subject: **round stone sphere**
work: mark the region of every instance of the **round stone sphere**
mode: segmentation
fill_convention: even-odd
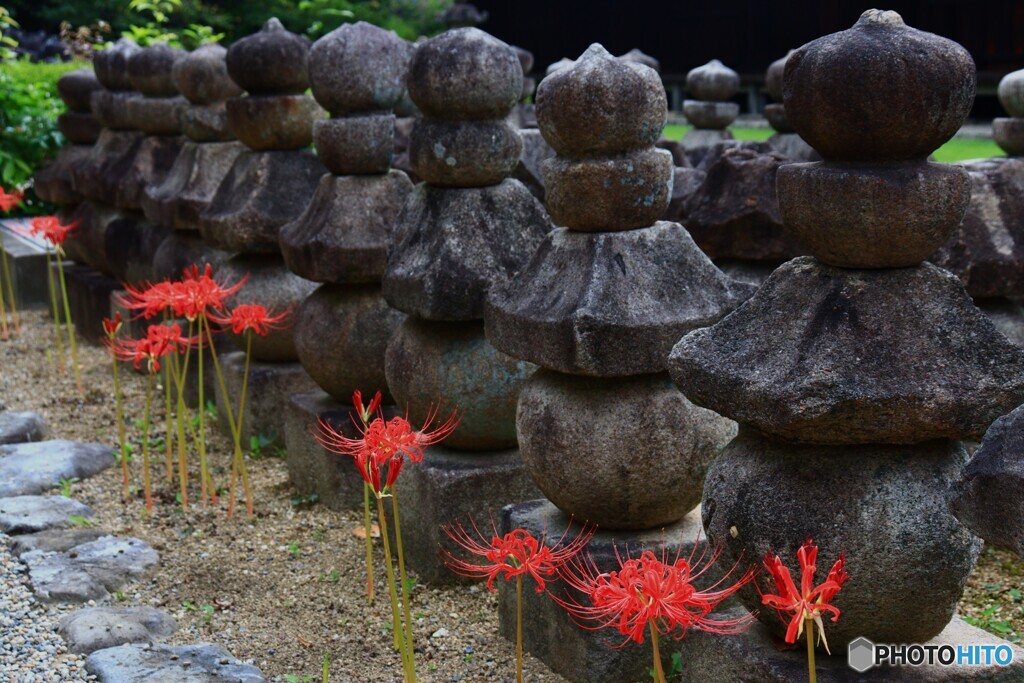
[[[973,103],[976,85],[975,62],[964,48],[951,40],[906,26],[897,12],[872,10],[865,12],[852,28],[817,39],[792,53],[785,67],[783,93],[787,114],[797,133],[828,161],[858,162],[921,160],[954,135],[962,124]]]
[[[227,49],[220,44],[206,44],[187,54],[173,64],[172,78],[180,93],[192,103],[198,105],[214,104],[242,94],[242,90],[228,75],[226,61]]]
[[[1011,117],[1024,117],[1024,68],[1010,73],[1001,79],[997,92],[999,100],[1003,107]]]
[[[245,284],[230,302],[231,306],[242,304],[261,304],[274,315],[290,309],[294,315],[294,309],[313,292],[317,285],[294,274],[287,270],[280,256],[272,254],[239,254],[227,261],[214,275],[230,283],[235,283],[247,276]],[[290,362],[298,360],[293,326],[280,330],[271,330],[266,336],[254,335],[252,342],[252,359],[266,362]],[[246,350],[246,341],[244,335],[235,335],[228,330],[227,334],[239,349]],[[294,316],[289,322],[294,325]]]
[[[385,362],[387,384],[399,408],[408,407],[409,419],[418,427],[425,420],[432,405],[444,400],[438,414],[447,417],[457,407],[462,418],[459,426],[443,444],[448,447],[470,450],[492,450],[514,448],[516,444],[516,404],[522,384],[536,370],[536,366],[497,351],[486,339],[482,321],[460,322],[430,321],[409,317],[398,328],[387,347]]]
[[[1005,151],[1009,157],[1024,156],[1024,117],[1015,117],[1011,118],[994,118],[992,129],[993,138],[997,145]]]
[[[269,96],[250,95],[229,99],[226,103],[227,122],[231,134],[253,150],[281,150],[300,149],[311,145],[314,122],[322,118],[324,113],[314,99],[306,95],[273,95]]]
[[[655,71],[641,64],[612,56],[600,45],[595,43],[588,48],[578,60],[553,72],[542,81],[537,90],[536,111],[538,125],[544,138],[561,156],[607,156],[653,146],[659,138],[667,120],[667,98],[661,79]]]
[[[621,59],[638,63],[647,66],[660,74],[660,62],[652,56],[647,54],[636,48],[618,57]]]
[[[185,51],[173,48],[164,43],[157,43],[140,49],[128,59],[127,67],[128,77],[132,87],[148,96],[155,97],[171,97],[179,94],[177,87],[172,76],[172,70],[175,63],[186,55]]]
[[[180,278],[185,268],[196,265],[201,269],[210,264],[217,273],[222,265],[232,254],[214,249],[206,244],[197,233],[179,230],[173,230],[167,238],[162,241],[152,257],[152,268],[154,281]]]
[[[309,77],[313,95],[320,104],[335,116],[356,112],[390,110],[401,98],[405,88],[405,75],[414,50],[412,45],[393,32],[362,22],[345,24],[316,41],[309,52]]]
[[[520,63],[524,76],[528,74],[532,71],[534,64],[534,55],[529,51],[518,46],[511,46],[516,53]]]
[[[732,69],[727,67],[716,58],[703,65],[687,72],[686,87],[694,99],[706,101],[722,101],[730,99],[738,93],[740,85],[740,79],[738,73]]]
[[[527,381],[520,394],[516,422],[521,456],[539,489],[563,512],[604,529],[651,529],[677,522],[699,503],[708,466],[736,434],[736,423],[689,402],[665,373],[618,378],[583,377],[542,369]]]
[[[142,49],[130,39],[122,38],[111,46],[96,53],[93,62],[96,77],[105,88],[112,90],[129,90],[133,88],[128,75],[128,62],[131,56]]]
[[[57,89],[60,97],[69,110],[73,112],[90,113],[91,93],[103,88],[92,69],[82,68],[62,75],[57,82]]]
[[[415,173],[424,181],[433,185],[452,187],[474,187],[496,185],[513,172],[519,162],[523,147],[521,136],[504,120],[469,122],[436,121],[422,119],[417,121],[410,136],[409,157]]]
[[[226,59],[228,73],[233,81],[245,91],[257,94],[303,94],[309,85],[307,64],[310,42],[307,38],[287,31],[277,18],[270,18],[263,26],[261,30],[235,42],[228,49]]]
[[[461,28],[444,32],[418,46],[411,61],[407,78],[408,91],[412,100],[427,118],[447,120],[478,120],[504,118],[513,108],[522,93],[523,72],[516,51],[505,43],[476,28]]]
[[[774,441],[743,427],[739,435],[712,464],[704,485],[702,516],[710,545],[723,545],[719,566],[756,564],[768,552],[779,555],[798,577],[797,549],[809,536],[819,546],[817,584],[842,552],[846,554],[849,579],[832,602],[842,613],[837,623],[825,619],[825,633],[833,654],[844,652],[849,642],[862,636],[879,643],[923,643],[940,633],[952,617],[983,543],[958,522],[946,506],[951,487],[969,457],[960,442],[937,440],[914,445],[810,446]],[[761,621],[779,637],[787,630],[775,611],[764,607],[756,587],[747,585],[737,596],[748,610],[759,610]],[[764,571],[756,577],[761,591],[776,593]]]
[[[898,268],[914,266],[928,258],[946,243],[963,218],[971,199],[971,176],[959,165],[923,162],[897,166],[851,167],[826,164],[789,164],[779,167],[776,179],[781,216],[787,229],[821,262],[843,268]]]
[[[785,56],[774,61],[770,64],[766,72],[766,89],[773,100],[777,103],[783,103],[783,87],[785,66],[793,50],[790,50]]]
[[[388,306],[382,296],[379,284],[349,285],[326,284],[314,291],[296,310],[294,336],[299,360],[310,377],[331,396],[346,404],[350,401],[354,390],[360,389],[366,397],[378,390],[388,392],[385,372],[385,350],[392,335],[405,318],[404,314]]]

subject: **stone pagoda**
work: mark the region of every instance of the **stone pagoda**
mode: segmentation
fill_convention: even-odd
[[[310,41],[288,31],[273,17],[256,33],[234,42],[226,53],[227,74],[248,95],[228,98],[226,107],[229,131],[249,149],[240,152],[199,219],[200,234],[209,246],[236,254],[221,266],[219,273],[234,282],[248,276],[247,283],[235,298],[235,303],[260,303],[276,313],[297,307],[315,288],[315,284],[292,273],[285,266],[278,240],[279,229],[302,213],[314,193],[325,168],[308,148],[312,141],[313,122],[321,117],[323,111],[305,91],[309,87],[307,65]],[[292,327],[253,338],[252,352],[255,362],[249,377],[249,400],[242,420],[244,441],[253,435],[283,438],[286,395],[316,387],[299,365]],[[235,396],[243,378],[244,352],[222,358],[228,390]],[[244,349],[244,339],[231,337]],[[218,394],[218,406],[223,405],[223,397]]]
[[[423,462],[404,471],[399,485],[407,560],[426,581],[454,580],[437,556],[441,524],[471,515],[482,521],[506,504],[537,496],[516,449],[515,409],[520,388],[535,366],[498,352],[484,336],[483,313],[488,291],[513,277],[541,243],[551,226],[542,206],[520,181],[508,178],[519,160],[522,146],[519,135],[505,120],[522,94],[523,69],[514,49],[476,28],[450,30],[421,44],[413,57],[407,81],[408,93],[423,115],[414,128],[410,143],[410,158],[417,175],[425,181],[414,188],[397,222],[383,282],[383,294],[390,305],[409,315],[393,336],[386,351],[385,368],[389,391],[414,424],[421,425],[433,404],[442,399],[441,415],[458,408],[463,421],[442,447],[430,448]]]
[[[736,72],[715,59],[688,72],[686,80],[686,88],[693,99],[684,100],[683,113],[693,128],[684,135],[681,142],[693,166],[699,165],[708,149],[721,141],[733,139],[732,133],[726,129],[739,115],[739,105],[730,101],[740,90],[740,78]]]
[[[694,402],[739,421],[740,433],[711,466],[704,488],[702,515],[709,542],[724,547],[720,563],[755,562],[771,550],[795,566],[796,549],[810,536],[820,548],[819,567],[845,553],[850,578],[833,601],[842,617],[824,625],[834,659],[822,657],[822,668],[836,681],[862,680],[845,662],[846,645],[860,636],[877,643],[978,642],[979,632],[954,619],[956,606],[982,544],[948,512],[947,498],[968,457],[962,439],[979,439],[991,422],[1017,405],[1024,387],[1024,352],[1009,342],[978,309],[955,276],[923,261],[945,242],[964,214],[970,198],[970,175],[961,167],[927,162],[928,155],[957,131],[972,105],[976,73],[970,54],[955,42],[905,26],[898,13],[869,10],[848,30],[815,40],[791,54],[784,71],[784,103],[795,130],[824,157],[824,162],[786,165],[778,171],[778,193],[784,219],[814,255],[795,259],[776,270],[746,304],[715,326],[688,334],[675,346],[668,362],[674,381]],[[683,641],[684,680],[792,681],[806,675],[804,648],[780,652],[767,635],[783,636],[787,627],[751,586],[736,594],[747,610],[759,610],[760,625],[741,636],[713,639],[701,634]],[[929,681],[994,680],[992,668],[933,667],[914,673]],[[763,571],[757,579],[762,590],[770,589]]]
[[[791,160],[805,162],[818,161],[822,158],[794,130],[786,114],[785,106],[783,102],[783,78],[786,61],[792,53],[792,49],[787,55],[771,63],[766,72],[766,89],[773,102],[765,106],[764,115],[771,126],[777,132],[767,141],[773,148]]]
[[[961,224],[942,248],[930,258],[932,262],[958,275],[978,307],[987,313],[999,329],[1014,343],[1024,347],[1024,310],[1020,302],[1024,295],[1024,69],[1009,74],[1002,79],[998,90],[1000,101],[1012,118],[998,118],[993,121],[992,136],[1009,156],[961,162],[970,175],[972,188],[971,203]]]
[[[321,284],[295,311],[294,337],[299,361],[323,391],[293,394],[289,399],[286,436],[291,483],[304,494],[316,493],[320,502],[336,509],[363,505],[363,481],[349,461],[322,448],[308,429],[320,417],[334,422],[339,429],[351,428],[351,400],[354,389],[370,398],[378,389],[388,393],[384,358],[388,341],[406,315],[386,304],[379,284],[384,274],[393,226],[414,185],[404,172],[392,169],[395,121],[392,109],[405,93],[405,76],[413,50],[412,45],[391,32],[363,22],[343,25],[314,43],[309,54],[309,74],[314,97],[332,116],[314,123],[313,136],[318,155],[328,170],[304,213],[281,229],[280,242],[286,266],[301,277]]]
[[[515,279],[492,290],[486,317],[488,338],[500,351],[541,366],[520,392],[516,425],[522,459],[546,499],[513,506],[505,511],[504,530],[521,526],[538,534],[546,528],[557,538],[570,522],[596,524],[599,530],[589,549],[603,568],[614,561],[615,553],[667,542],[673,549],[695,541],[699,524],[695,513],[708,465],[737,431],[734,423],[689,402],[673,385],[666,371],[667,354],[682,334],[717,322],[742,302],[754,288],[727,278],[698,248],[681,224],[659,221],[669,202],[673,168],[672,154],[655,146],[667,119],[667,98],[657,72],[635,61],[614,57],[596,43],[574,63],[550,74],[537,89],[537,115],[541,132],[558,154],[544,164],[548,209],[556,227]],[[646,677],[649,660],[632,647],[612,649],[618,635],[581,630],[551,600],[530,595],[525,646],[557,671],[572,678],[585,669],[593,681],[637,680]],[[503,601],[502,620],[506,634],[515,622],[515,600]]]
[[[180,112],[182,128],[187,138],[173,166],[163,182],[147,187],[142,205],[148,220],[172,231],[171,236],[163,242],[154,259],[155,278],[179,277],[183,268],[189,265],[220,264],[229,254],[205,245],[199,234],[199,217],[211,202],[218,188],[239,155],[246,147],[234,139],[227,122],[226,99],[241,95],[241,90],[229,77],[226,66],[226,49],[218,44],[206,44],[175,62],[172,72],[174,83],[190,104]]]
[[[68,110],[58,116],[57,125],[67,143],[63,146],[54,160],[35,175],[33,185],[36,194],[45,201],[67,207],[72,207],[82,201],[81,195],[74,191],[71,181],[71,168],[86,158],[101,134],[101,126],[91,111],[91,94],[102,88],[92,69],[79,69],[62,75],[57,82],[57,91]]]

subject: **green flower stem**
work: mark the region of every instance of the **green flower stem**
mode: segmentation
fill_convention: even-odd
[[[385,562],[392,610],[393,624],[394,648],[401,654],[405,681],[409,683],[409,664],[407,659],[400,613],[391,556],[390,545],[388,537],[386,516],[382,498],[377,496],[378,515],[385,556]]]
[[[654,683],[667,683],[661,660],[659,645],[659,638],[657,629],[654,619],[650,623],[650,629],[652,638],[652,642],[655,679]]]
[[[5,284],[0,280],[0,338],[5,340],[9,338],[9,332],[5,302]],[[7,270],[6,253],[0,243],[0,258],[2,258],[2,268],[5,275]],[[12,306],[14,298],[13,290],[11,290],[11,298]],[[10,288],[9,283],[6,287]]]
[[[54,320],[56,341],[58,356],[61,372],[65,373],[65,363],[62,336],[60,330],[61,320],[56,287],[53,276],[52,260],[49,249],[46,249],[46,264],[49,288],[52,307],[52,315]]]
[[[523,651],[522,628],[522,574],[518,574],[516,578],[517,616],[517,646],[516,653],[517,675],[517,683],[523,683]]]
[[[166,425],[165,448],[166,474],[168,484],[173,483],[173,445],[174,441],[173,437],[172,402],[171,374],[172,372],[171,364],[167,363],[164,367],[165,418]],[[175,363],[178,361],[175,356]]]
[[[216,373],[224,403],[223,407],[228,419],[228,424],[234,441],[233,468],[228,514],[231,518],[234,512],[235,496],[235,481],[236,475],[235,470],[239,469],[239,462],[244,469],[244,456],[241,449],[241,414],[237,422],[237,425],[218,356],[215,348],[211,329],[207,326],[206,333]],[[248,376],[248,365],[246,371],[246,380]]]
[[[111,348],[112,370],[115,395],[116,410],[123,480],[123,498],[127,500],[129,496],[129,479],[128,458],[125,428],[123,416],[123,406],[119,378],[118,359]]]
[[[809,675],[809,683],[816,683],[815,649],[813,643],[814,623],[813,619],[805,619],[808,663]]]
[[[364,518],[365,536],[366,556],[367,588],[368,602],[372,605],[374,598],[373,546],[372,537],[372,524],[370,506],[370,488],[369,484],[364,483]]]
[[[149,436],[151,412],[153,385],[153,372],[147,373],[147,387],[145,403],[143,437],[142,445],[143,453],[143,482],[145,497],[145,503],[147,511],[152,515],[153,509],[153,502],[150,475],[149,452]]]
[[[179,373],[175,373],[175,378],[177,394],[177,413],[176,418],[178,438],[178,471],[181,502],[183,510],[188,510],[187,467],[187,459],[185,429],[185,421],[187,411],[184,400],[184,385],[189,363],[191,347],[186,349]],[[192,337],[192,325],[190,322],[188,336]]]
[[[203,352],[201,344],[197,351],[199,422],[199,431],[198,448],[200,460],[201,490],[201,501],[205,504],[209,496],[210,501],[216,504],[216,494],[207,462],[205,424],[205,403],[203,373]],[[200,341],[202,340],[205,323],[205,315],[200,315],[197,321]]]
[[[5,251],[0,244],[0,267],[2,267],[4,280],[9,298],[9,302],[15,327],[15,332],[19,335],[21,329],[19,313],[17,307],[12,278]],[[0,314],[2,314],[3,302],[3,295],[0,291]],[[6,327],[6,315],[3,313],[5,322]],[[4,289],[0,286],[0,290]]]
[[[63,301],[63,305],[67,327],[72,359],[73,369],[76,385],[80,395],[84,397],[84,390],[81,381],[81,375],[78,360],[77,347],[74,328],[70,308],[61,256],[62,250],[58,245],[55,250],[57,259],[58,273]]]
[[[396,543],[402,593],[405,630],[405,645],[408,659],[411,665],[414,661],[414,655],[412,625],[410,609],[409,590],[406,573],[401,532],[399,511],[397,497],[397,490],[393,488],[391,492],[396,538]],[[410,667],[412,674],[412,679],[415,680],[415,674],[414,667]]]
[[[238,417],[236,421],[234,439],[238,445],[237,452],[238,462],[242,480],[248,515],[252,517],[254,510],[249,478],[244,456],[241,449],[241,434],[246,403],[250,370],[252,341],[253,332],[249,330],[246,335],[246,352],[244,369],[238,409],[236,413]]]

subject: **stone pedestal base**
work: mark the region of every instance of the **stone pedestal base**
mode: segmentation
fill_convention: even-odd
[[[64,263],[64,272],[70,309],[76,333],[81,341],[96,345],[102,345],[106,339],[102,321],[111,315],[111,298],[114,293],[123,291],[118,281],[89,267],[70,263]],[[59,288],[59,282],[55,271],[55,287]]]
[[[587,630],[577,625],[565,610],[544,593],[537,593],[531,579],[523,588],[523,648],[569,680],[590,683],[621,683],[625,681],[649,681],[652,664],[652,649],[648,638],[643,644],[630,643],[619,647],[627,638],[613,629]],[[701,528],[699,507],[681,521],[667,528],[647,531],[599,531],[586,548],[600,569],[607,570],[618,566],[614,551],[636,557],[647,548],[659,554],[664,545],[667,558],[689,557]],[[502,510],[499,531],[503,534],[521,527],[537,537],[547,532],[550,545],[558,540],[569,524],[569,519],[545,498],[509,506]],[[500,628],[502,635],[515,643],[516,634],[516,599],[514,583],[501,582],[499,605]],[[586,599],[559,580],[548,585],[548,592],[561,597],[568,593],[585,605]],[[670,670],[674,641],[662,638],[661,650],[666,671]],[[565,538],[575,538],[581,529],[575,522]],[[705,682],[747,679],[709,677]]]
[[[354,439],[358,436],[349,416],[352,410],[351,405],[342,405],[320,389],[306,393],[295,393],[288,397],[285,409],[285,426],[284,433],[289,480],[300,496],[316,494],[318,502],[333,510],[359,509],[363,504],[363,480],[349,456],[332,453],[321,446],[311,431],[315,430],[318,418],[322,418]],[[406,477],[407,469],[401,475]]]
[[[699,167],[707,154],[717,143],[733,139],[732,133],[728,130],[721,130],[694,128],[685,133],[680,142],[692,167]]]
[[[460,581],[461,577],[449,571],[439,557],[441,540],[451,543],[440,527],[455,521],[468,525],[470,516],[482,528],[489,528],[492,516],[497,521],[503,506],[536,498],[540,495],[527,472],[517,449],[482,452],[470,452],[440,447],[428,448],[422,463],[406,463],[397,484],[406,565],[423,581],[433,584],[450,584]]]
[[[19,310],[23,310],[50,307],[50,302],[46,266],[46,249],[35,241],[15,234],[5,227],[0,227],[0,248],[4,252],[13,290],[14,300]],[[6,294],[6,281],[3,288]]]
[[[786,683],[807,680],[806,649],[801,642],[794,649],[778,649],[787,645],[773,639],[763,626],[758,623],[739,636],[723,636],[691,630],[680,644],[673,644],[671,649],[682,650],[682,683],[706,683],[710,681],[743,681],[747,683]],[[930,665],[875,668],[859,673],[849,666],[847,652],[835,652],[835,656],[816,655],[817,678],[820,683],[970,683],[975,682],[998,683],[1024,680],[1024,650],[1013,645],[1013,663],[1009,666],[950,666]],[[930,641],[928,645],[1009,645],[997,637],[954,618],[941,634]],[[727,615],[740,616],[744,612],[740,609]]]
[[[820,161],[821,157],[816,150],[803,140],[798,134],[790,132],[784,133],[777,133],[769,138],[767,141],[772,148],[791,159],[798,162],[811,162]]]
[[[242,439],[243,449],[247,449],[252,435],[270,438],[278,447],[284,444],[286,407],[288,396],[294,393],[313,391],[317,387],[298,363],[268,363],[253,361],[250,368],[245,409],[242,417]],[[218,355],[233,410],[237,412],[245,364],[245,353],[236,351]],[[216,391],[216,401],[218,408],[218,426],[225,431],[229,429],[224,397],[218,384]]]

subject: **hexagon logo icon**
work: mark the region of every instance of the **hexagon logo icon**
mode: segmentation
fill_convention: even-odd
[[[874,643],[863,637],[859,637],[848,644],[848,663],[850,667],[859,673],[863,673],[874,666]]]

